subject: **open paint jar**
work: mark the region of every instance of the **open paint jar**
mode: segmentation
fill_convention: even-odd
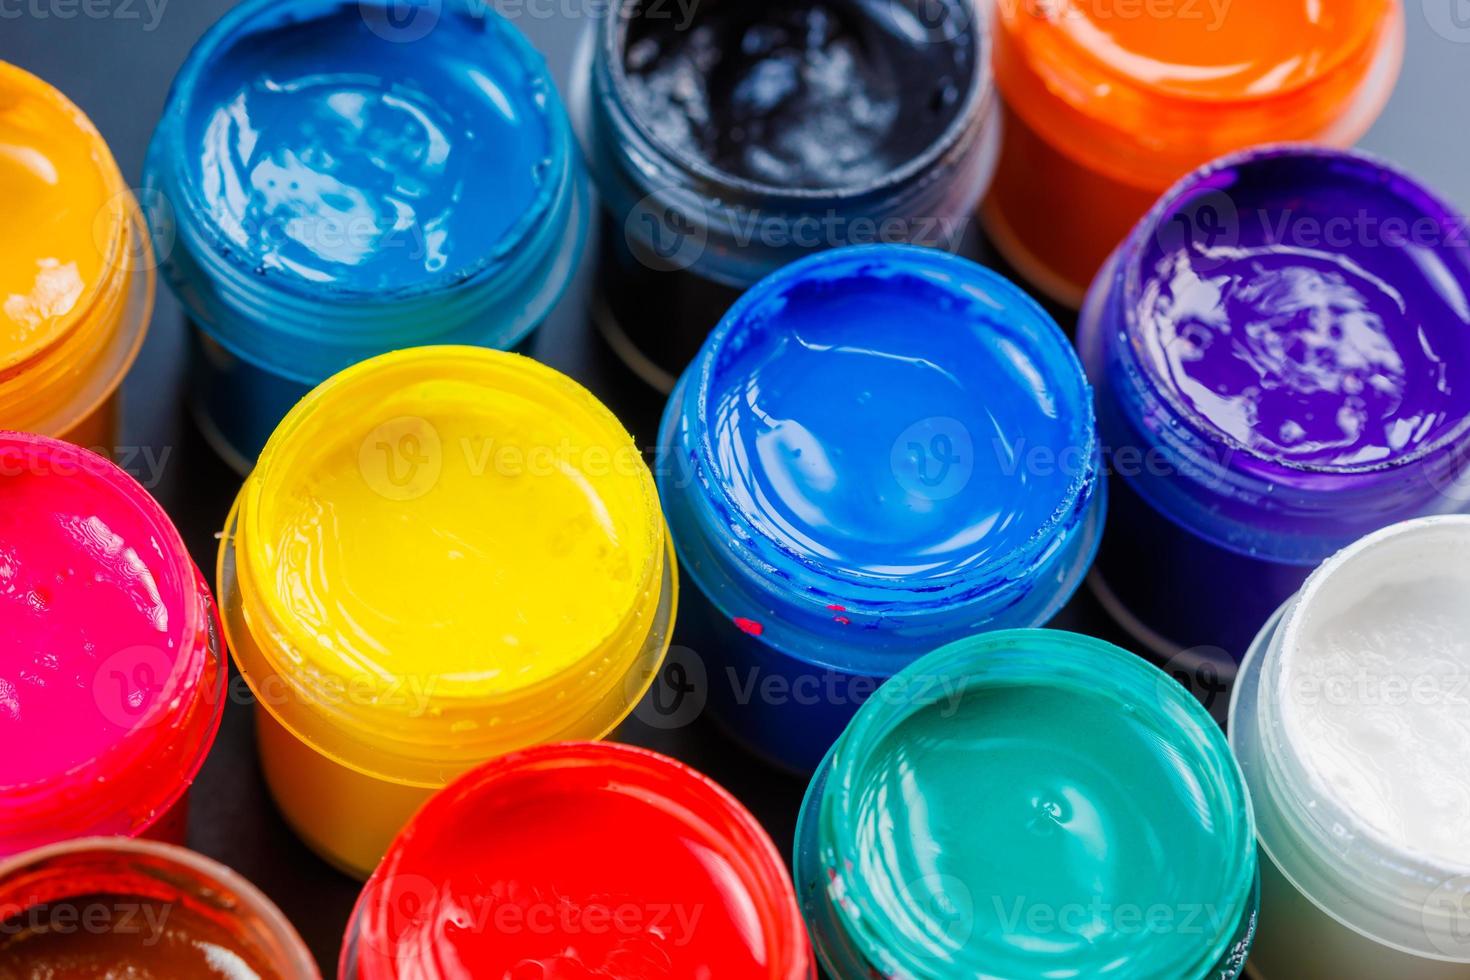
[[[342,980],[448,980],[461,977],[612,977],[648,980],[815,980],[814,961],[787,870],[770,838],[746,809],[715,783],[670,758],[622,745],[569,743],[544,746],[505,756],[463,777],[429,802],[400,835],[364,890],[347,933],[340,970]]]
[[[1157,197],[1180,177],[1212,159],[1256,144],[1293,140],[1349,147],[1368,129],[1389,97],[1403,56],[1404,16],[1399,0],[1345,0],[1328,4],[1258,0],[1156,0],[1135,4],[1088,0],[1018,0],[996,4],[995,70],[1005,107],[1005,137],[998,172],[985,208],[986,228],[995,244],[1023,277],[1059,301],[1076,308],[1095,273]]]
[[[158,843],[109,838],[85,838],[32,851],[0,862],[0,977],[174,978],[192,980],[319,980],[320,975],[303,942],[279,910],[251,884],[223,865],[188,850]]]
[[[931,980],[977,976],[1032,980],[1062,976],[1170,977],[1179,980],[1227,980],[1241,976],[1258,916],[1257,860],[1249,796],[1222,733],[1201,706],[1174,680],[1126,651],[1089,637],[1051,630],[1008,630],[965,639],[927,656],[889,681],[862,709],[812,782],[800,815],[795,856],[797,892],[820,960],[832,980],[903,977]]]
[[[290,412],[241,490],[222,539],[218,580],[225,625],[238,665],[258,700],[257,733],[266,779],[286,819],[311,847],[347,872],[366,878],[415,809],[456,776],[507,751],[559,739],[599,739],[618,726],[650,684],[668,645],[675,604],[675,569],[652,475],[630,436],[603,406],[572,380],[521,355],[468,347],[427,347],[384,355],[333,377]]]
[[[1065,603],[1085,576],[1100,536],[1104,503],[1091,394],[1072,347],[1055,323],[1021,291],[991,271],[937,250],[905,246],[868,246],[830,251],[795,263],[753,287],[725,317],[678,386],[665,414],[658,467],[660,487],[682,567],[698,588],[687,591],[681,643],[702,659],[713,716],[760,754],[793,770],[812,772],[868,693],[925,652],[985,628],[1044,625]]]
[[[213,601],[175,528],[158,505],[138,483],[107,460],[71,444],[34,435],[0,431],[0,667],[0,857],[71,837],[105,834],[183,841],[188,791],[214,740],[223,708],[226,667]]]
[[[1262,979],[1347,980],[1392,977],[1408,980],[1449,980],[1470,974],[1470,682],[1470,517],[1418,518],[1368,535],[1325,562],[1262,631],[1244,662],[1230,708],[1230,737],[1257,805],[1265,918],[1252,965]]]
[[[647,383],[666,394],[738,292],[787,263],[827,247],[900,241],[958,250],[973,222],[972,215],[994,169],[999,133],[985,18],[975,0],[783,0],[715,0],[683,5],[644,0],[615,0],[587,31],[572,98],[577,124],[605,206],[596,323],[616,354]]]
[[[38,432],[109,452],[117,440],[119,386],[142,344],[153,305],[155,274],[147,233],[138,206],[103,138],[79,108],[45,82],[8,63],[0,62],[0,261],[0,428]]]
[[[585,235],[588,188],[579,154],[544,60],[508,21],[475,0],[449,0],[399,9],[396,0],[249,0],[230,11],[195,47],[176,80],[148,155],[147,184],[154,197],[155,233],[167,277],[197,328],[191,395],[206,435],[232,464],[246,473],[280,419],[310,388],[357,361],[391,350],[444,342],[513,349],[544,319],[572,277]]]
[[[1114,616],[1158,656],[1197,661],[1192,667],[1233,673],[1257,626],[1299,587],[1313,566],[1362,535],[1405,518],[1464,509],[1468,500],[1463,478],[1470,467],[1470,252],[1466,219],[1409,177],[1364,155],[1291,145],[1257,150],[1219,160],[1182,180],[1142,221],[1091,290],[1079,327],[1078,343],[1098,394],[1098,418],[1111,466],[1109,528],[1093,581]]]

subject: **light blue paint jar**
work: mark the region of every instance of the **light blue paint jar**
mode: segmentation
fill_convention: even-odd
[[[585,239],[589,189],[565,113],[543,59],[510,23],[474,0],[246,0],[201,39],[176,78],[148,155],[145,198],[167,278],[197,329],[191,380],[192,398],[204,431],[233,465],[247,471],[278,421],[312,386],[360,360],[398,348],[460,343],[514,350],[544,320],[572,277]]]
[[[680,381],[665,413],[659,444],[659,486],[682,568],[693,582],[681,611],[682,645],[696,653],[713,716],[761,755],[792,770],[811,772],[865,698],[886,679],[927,651],[985,628],[1043,625],[1066,603],[1090,565],[1101,530],[1104,497],[1090,390],[1070,344],[1055,323],[1020,290],[993,272],[938,250],[886,244],[840,249],[801,260],[758,283],[729,311]]]

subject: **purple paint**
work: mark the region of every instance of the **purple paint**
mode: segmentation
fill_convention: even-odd
[[[1464,509],[1463,481],[1470,458],[1470,251],[1464,218],[1407,176],[1363,155],[1306,147],[1276,147],[1225,158],[1185,178],[1143,220],[1092,286],[1078,336],[1099,395],[1099,416],[1118,487],[1099,566],[1104,597],[1158,652],[1212,645],[1238,657],[1272,609],[1287,598],[1316,563],[1363,534],[1409,517]]]

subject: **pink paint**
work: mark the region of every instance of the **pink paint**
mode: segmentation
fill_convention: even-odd
[[[37,436],[0,432],[0,659],[0,797],[0,855],[81,834],[142,834],[161,824],[188,788],[217,730],[225,668],[220,647],[212,641],[213,603],[174,526],[143,488],[109,461],[73,446]]]
[[[752,619],[737,617],[732,622],[742,631],[752,636],[760,636],[764,631],[764,625]]]

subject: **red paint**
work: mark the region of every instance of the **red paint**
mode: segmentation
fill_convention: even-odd
[[[813,980],[814,963],[789,876],[771,841],[752,816],[723,789],[680,763],[641,749],[609,743],[567,743],[511,754],[476,770],[431,799],[397,840],[362,894],[344,949],[341,974],[345,980],[386,980],[472,977],[547,980]]]
[[[752,619],[740,617],[736,617],[733,621],[738,628],[749,635],[758,637],[762,635],[764,631],[764,625]]]
[[[831,611],[844,612],[846,611],[846,607],[842,605],[838,604],[830,604],[826,607]]]

